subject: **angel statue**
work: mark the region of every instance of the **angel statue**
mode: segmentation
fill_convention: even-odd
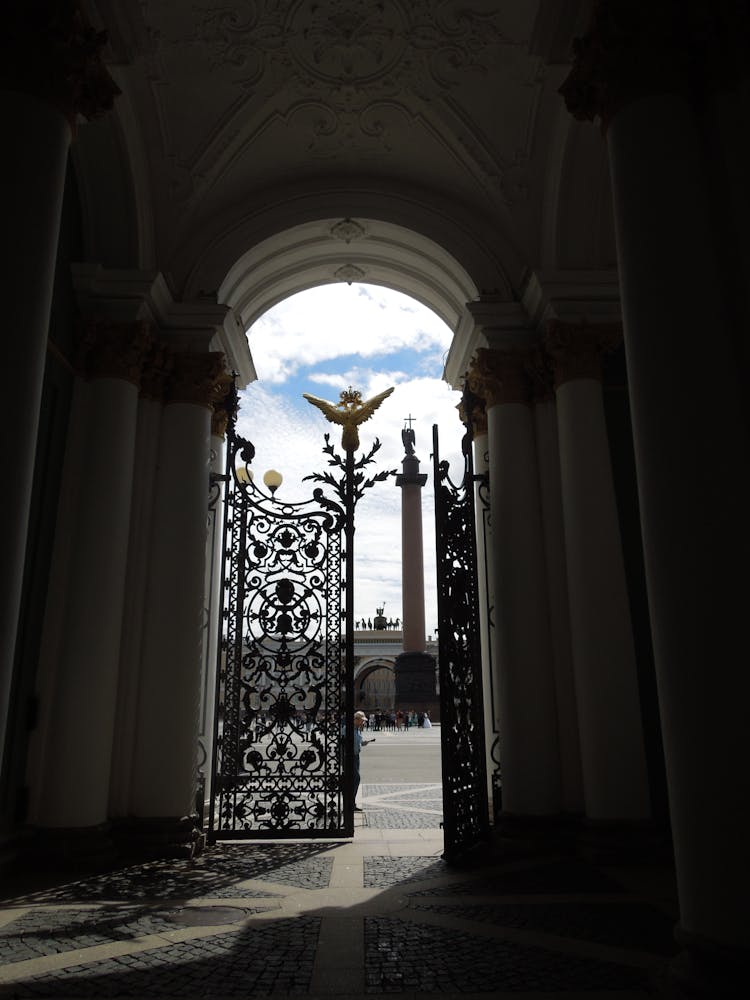
[[[342,425],[342,449],[347,452],[355,452],[359,447],[358,426],[372,415],[384,400],[394,391],[392,387],[380,393],[363,403],[361,393],[349,386],[348,390],[341,392],[339,402],[335,404],[303,392],[304,398],[323,412],[326,417],[330,422]]]

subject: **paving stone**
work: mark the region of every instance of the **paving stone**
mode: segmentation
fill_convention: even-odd
[[[582,940],[653,952],[662,955],[673,955],[677,950],[674,935],[674,920],[665,913],[645,903],[608,903],[563,902],[557,903],[503,904],[469,906],[421,903],[411,903],[413,908],[493,925],[546,933]]]
[[[437,878],[450,874],[451,870],[446,862],[433,856],[398,857],[384,856],[372,856],[364,858],[363,871],[363,883],[366,888],[390,888],[405,883],[431,878]]]
[[[433,813],[400,810],[395,808],[378,805],[368,806],[365,800],[364,811],[365,825],[374,829],[439,829],[442,823],[442,814],[437,815]]]
[[[320,924],[320,918],[304,917],[280,920],[263,927],[246,927],[238,931],[174,944],[164,948],[94,963],[39,976],[0,989],[0,997],[27,998],[104,998],[127,997],[182,998],[199,996],[205,1000],[290,993],[308,993]]]
[[[172,931],[182,923],[189,921],[191,910],[186,908],[180,912],[187,915],[183,921],[179,920],[179,912],[174,910],[156,910],[135,905],[125,905],[78,909],[39,909],[25,914],[0,929],[0,962],[12,963],[42,956],[132,939],[150,934]],[[232,908],[241,919],[252,913],[261,912],[261,908]],[[226,923],[226,907],[216,908],[216,923]]]
[[[320,855],[329,848],[314,844],[266,845],[220,844],[208,849],[197,859],[174,859],[144,863],[10,900],[14,902],[67,902],[109,900],[191,899],[207,896],[216,897],[218,892],[232,896],[231,887],[250,879],[267,880],[299,888],[316,889],[329,887],[333,861]]]
[[[561,954],[540,947],[487,939],[446,928],[417,924],[396,918],[374,917],[365,919],[366,993],[399,992],[411,987],[426,992],[490,992],[504,990],[535,990],[560,991],[564,990],[645,989],[650,985],[647,972],[616,963]]]
[[[619,893],[624,891],[623,886],[613,878],[591,865],[572,859],[567,859],[524,868],[492,873],[483,872],[477,879],[455,884],[449,887],[439,887],[417,891],[414,895],[489,895],[542,894]]]

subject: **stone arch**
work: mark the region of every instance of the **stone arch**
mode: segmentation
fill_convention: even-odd
[[[473,299],[479,294],[492,294],[503,300],[512,300],[521,283],[524,269],[518,249],[483,218],[466,206],[452,205],[444,193],[399,187],[397,191],[382,181],[360,182],[331,182],[303,190],[280,188],[269,191],[260,208],[237,212],[238,206],[216,220],[210,220],[192,240],[186,240],[174,264],[173,273],[184,298],[216,293],[223,302],[228,276],[236,287],[242,260],[250,264],[257,247],[264,255],[278,250],[279,242],[289,235],[307,235],[310,265],[326,257],[325,251],[337,250],[343,265],[354,258],[363,245],[374,252],[379,241],[377,257],[380,261],[393,238],[392,252],[401,257],[405,235],[422,250],[412,249],[412,265],[418,272],[420,252],[429,255],[422,267],[426,269],[431,257],[447,257],[454,261],[454,270],[471,289]],[[346,242],[330,235],[331,225],[346,219],[370,222],[371,227],[365,240]],[[326,281],[336,280],[333,267],[327,274]],[[393,280],[398,278],[394,267]]]
[[[358,707],[366,702],[362,697],[367,679],[380,670],[390,670],[394,676],[394,683],[393,694],[395,700],[395,658],[379,656],[373,656],[366,659],[355,667],[354,674],[354,689],[355,703]],[[391,708],[393,704],[383,704],[376,707],[385,708]],[[383,699],[390,702],[391,698]]]

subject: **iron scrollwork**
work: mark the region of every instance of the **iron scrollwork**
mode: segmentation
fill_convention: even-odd
[[[351,594],[349,576],[354,505],[365,489],[393,473],[380,473],[367,481],[362,470],[381,445],[354,463],[351,451],[342,460],[325,435],[328,464],[343,471],[341,479],[329,472],[304,477],[319,482],[310,501],[288,504],[258,488],[252,476],[253,445],[237,433],[232,419],[227,430],[223,603],[217,690],[216,748],[209,838],[348,836],[352,835],[351,752],[347,741],[345,720],[351,716],[353,701],[353,659],[348,650],[351,640]],[[332,486],[333,497],[323,490]]]
[[[474,482],[470,433],[463,440],[463,478],[458,486],[449,477],[449,462],[440,461],[437,426],[434,426],[433,437],[439,630],[439,661],[441,704],[441,738],[443,746],[443,790],[445,858],[454,861],[489,837],[489,828],[482,700],[482,674],[475,532]]]

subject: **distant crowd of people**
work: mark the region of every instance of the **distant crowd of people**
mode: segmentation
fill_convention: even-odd
[[[370,713],[369,717],[365,722],[365,728],[374,731],[403,731],[412,728],[431,728],[431,722],[428,711],[421,712],[396,710],[384,711],[377,710]]]

